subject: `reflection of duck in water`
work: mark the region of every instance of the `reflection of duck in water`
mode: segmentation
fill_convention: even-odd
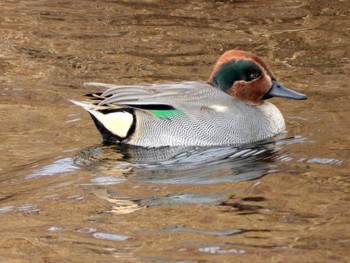
[[[236,205],[241,201],[231,198],[234,194],[234,187],[231,183],[258,179],[274,171],[273,164],[277,147],[271,143],[264,144],[256,145],[252,148],[237,148],[229,146],[195,147],[168,147],[148,148],[121,144],[115,145],[91,147],[82,151],[75,159],[75,165],[93,172],[95,176],[90,182],[98,182],[100,178],[107,182],[107,188],[102,184],[92,190],[95,195],[111,204],[108,211],[117,214],[131,213],[143,207],[156,206],[170,206],[200,204],[227,205]],[[119,184],[128,181],[127,188],[132,185],[137,187],[125,191],[129,194],[118,194],[117,186],[111,187],[112,182]],[[225,184],[225,187],[211,188],[210,192],[207,186]],[[159,192],[150,189],[164,189]]]
[[[87,85],[104,89],[104,93],[90,94],[90,99],[86,102],[75,102],[89,112],[106,142],[121,142],[127,144],[149,147],[174,146],[187,146],[240,145],[260,141],[274,136],[286,129],[283,117],[279,110],[272,104],[265,100],[271,97],[279,97],[291,99],[307,99],[304,95],[288,89],[279,84],[270,70],[262,60],[252,53],[236,50],[232,50],[223,54],[216,63],[208,82],[187,82],[167,84],[158,84],[143,86],[117,86],[108,84],[88,83]]]
[[[201,147],[169,147],[149,148],[133,146],[119,145],[101,146],[84,150],[80,155],[75,158],[76,165],[88,167],[90,169],[97,170],[98,174],[108,172],[109,175],[113,174],[113,169],[117,175],[123,170],[126,177],[131,180],[141,181],[154,184],[187,184],[202,185],[251,180],[259,178],[272,171],[272,164],[277,150],[274,144],[264,144],[256,145],[252,148],[237,148],[229,146]]]

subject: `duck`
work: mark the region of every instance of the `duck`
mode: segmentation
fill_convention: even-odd
[[[259,57],[251,52],[239,50],[229,50],[218,58],[209,77],[208,81],[189,81],[170,83],[139,85],[118,85],[92,82],[83,84],[87,87],[99,89],[99,92],[86,94],[87,99],[83,101],[71,101],[76,105],[80,106],[88,112],[106,144],[123,144],[139,146],[150,148],[154,147],[177,146],[219,146],[226,145],[241,146],[258,142],[274,137],[285,131],[285,122],[283,116],[277,107],[267,100],[273,97],[298,100],[305,100],[308,96],[287,88],[276,80],[275,76],[265,62]]]

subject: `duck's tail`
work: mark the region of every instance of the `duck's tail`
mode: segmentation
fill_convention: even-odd
[[[104,140],[109,142],[122,141],[128,138],[133,132],[135,128],[135,115],[133,109],[129,108],[121,107],[112,108],[105,106],[99,106],[92,103],[86,102],[81,102],[70,100],[73,103],[81,107],[89,112],[97,128],[101,134]]]

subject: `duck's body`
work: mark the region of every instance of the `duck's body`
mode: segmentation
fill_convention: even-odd
[[[188,82],[139,86],[117,86],[108,84],[90,83],[86,85],[104,89],[104,93],[90,94],[90,100],[84,103],[76,102],[90,113],[104,140],[112,143],[117,142],[148,147],[173,146],[183,145],[187,146],[194,145],[202,146],[221,145],[240,145],[260,141],[274,136],[282,132],[285,128],[283,116],[275,106],[264,99],[273,96],[277,96],[298,99],[306,99],[304,95],[288,90],[275,81],[273,75],[264,63],[253,54],[241,51],[229,51],[224,54],[215,66],[208,83],[204,82]],[[226,55],[230,52],[231,56]]]

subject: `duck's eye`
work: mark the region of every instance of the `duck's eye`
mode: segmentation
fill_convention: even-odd
[[[258,72],[250,72],[247,76],[246,81],[251,81],[260,77],[260,73]]]

